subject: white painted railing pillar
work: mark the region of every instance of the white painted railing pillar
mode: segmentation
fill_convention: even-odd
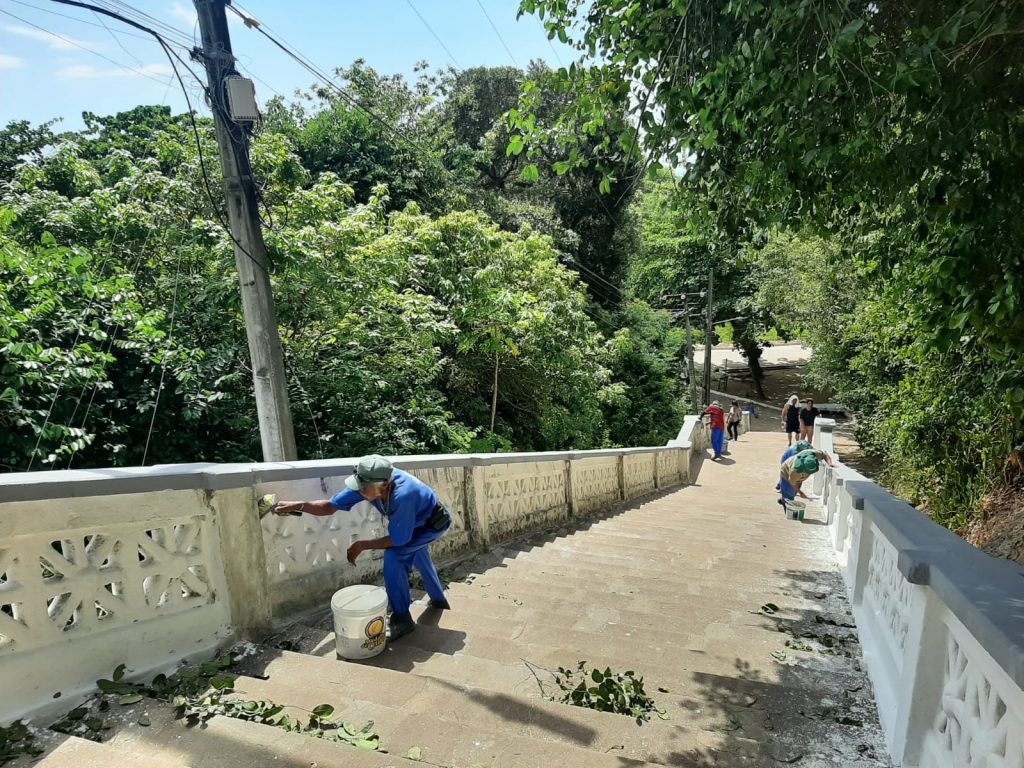
[[[834,471],[822,473],[828,485],[823,495],[833,545],[849,592],[867,669],[870,675],[890,757],[905,768],[1020,768],[1024,760],[1024,570],[1013,563],[987,556],[849,468],[839,464]],[[831,435],[823,430],[818,445],[824,450],[831,448]]]
[[[936,672],[944,668],[946,659],[945,632],[941,620],[942,604],[927,587],[914,586],[908,616],[908,629],[902,666],[903,672],[895,706],[895,718],[887,738],[888,749],[895,762],[910,765],[920,765],[924,743],[923,737],[934,724],[934,703],[942,699],[942,676]]]
[[[824,451],[835,460],[835,452],[833,446],[833,430],[836,423],[834,419],[818,418],[815,423],[812,443],[815,448]],[[817,472],[812,478],[812,492],[820,496],[824,493],[825,472]]]

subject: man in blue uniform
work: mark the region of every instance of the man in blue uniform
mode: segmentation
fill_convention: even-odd
[[[812,442],[805,440],[800,440],[788,448],[781,456],[780,465],[791,457],[805,450],[808,450],[813,448]]]
[[[809,499],[801,489],[804,481],[819,470],[820,463],[824,462],[829,468],[834,466],[832,459],[826,452],[811,448],[799,452],[785,460],[780,466],[780,479],[777,489],[782,493],[778,503],[784,507],[787,501],[793,501],[798,495],[804,499]]]
[[[360,459],[354,474],[346,479],[347,489],[328,500],[278,503],[274,511],[279,515],[306,513],[319,516],[329,516],[340,510],[347,511],[360,502],[368,501],[387,519],[388,535],[377,539],[356,541],[347,549],[347,559],[353,565],[361,553],[367,550],[385,550],[383,567],[385,586],[392,612],[389,637],[394,640],[414,630],[415,626],[410,613],[411,599],[408,576],[413,566],[420,573],[432,608],[450,609],[428,549],[430,543],[440,538],[451,526],[451,516],[432,489],[408,473],[394,468],[389,460],[381,456],[371,455]]]

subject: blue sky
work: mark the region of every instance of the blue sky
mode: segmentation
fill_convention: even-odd
[[[416,62],[426,59],[435,69],[452,63],[463,67],[525,65],[538,57],[555,66],[573,60],[575,52],[556,41],[549,43],[537,18],[529,16],[517,21],[518,0],[306,0],[287,3],[276,0],[246,0],[243,7],[322,70],[329,71],[361,57],[382,73],[401,73],[411,78]],[[141,33],[107,17],[45,0],[2,0],[0,18],[0,123],[23,118],[36,123],[55,117],[63,118],[61,128],[80,129],[82,111],[108,115],[141,104],[169,104],[176,112],[185,110],[185,102],[161,48]],[[229,12],[233,47],[244,74],[255,78],[258,98],[263,103],[277,93],[287,96],[312,84],[312,76]],[[178,37],[193,38],[196,16],[190,0],[130,0],[130,5],[179,31]],[[206,113],[197,84],[186,76],[194,102]],[[416,8],[451,53],[446,51],[411,7]],[[491,28],[488,15],[499,32]]]

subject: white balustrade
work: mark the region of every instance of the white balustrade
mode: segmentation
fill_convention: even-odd
[[[817,473],[822,479],[822,502],[842,574],[849,590],[861,642],[891,757],[907,768],[1024,768],[1024,568],[980,552],[850,468],[839,464],[835,469]],[[823,419],[815,426],[815,446],[834,455],[832,439],[833,420]]]
[[[127,664],[130,680],[170,669],[183,660],[212,653],[235,637],[262,635],[278,620],[325,602],[340,587],[379,578],[382,552],[365,552],[354,567],[347,563],[346,551],[354,540],[384,536],[387,521],[368,503],[325,517],[257,517],[256,499],[269,492],[287,501],[329,498],[341,490],[356,461],[352,459],[281,464],[185,465],[162,467],[0,475],[0,718],[0,725],[22,716],[68,710],[120,663]],[[453,516],[453,527],[432,549],[437,560],[448,560],[500,541],[686,481],[694,445],[706,437],[698,421],[692,418],[677,440],[665,447],[552,453],[395,457],[395,463],[433,487]]]
[[[4,504],[0,519],[0,695],[0,723],[46,704],[55,709],[93,686],[96,679],[109,676],[122,662],[136,675],[156,672],[183,658],[211,652],[230,635],[226,586],[220,548],[221,530],[199,491],[172,491],[162,494],[140,494],[138,498],[68,498],[42,504],[26,501]]]

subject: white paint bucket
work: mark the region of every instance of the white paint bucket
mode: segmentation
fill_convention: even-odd
[[[334,621],[337,654],[343,658],[353,660],[366,659],[377,655],[384,650],[386,641],[386,621],[388,602],[386,592],[382,587],[367,585],[356,585],[339,590],[332,596],[331,605]]]
[[[785,510],[787,519],[792,520],[797,520],[801,521],[804,519],[805,507],[803,504],[795,501],[789,501],[785,503]]]

